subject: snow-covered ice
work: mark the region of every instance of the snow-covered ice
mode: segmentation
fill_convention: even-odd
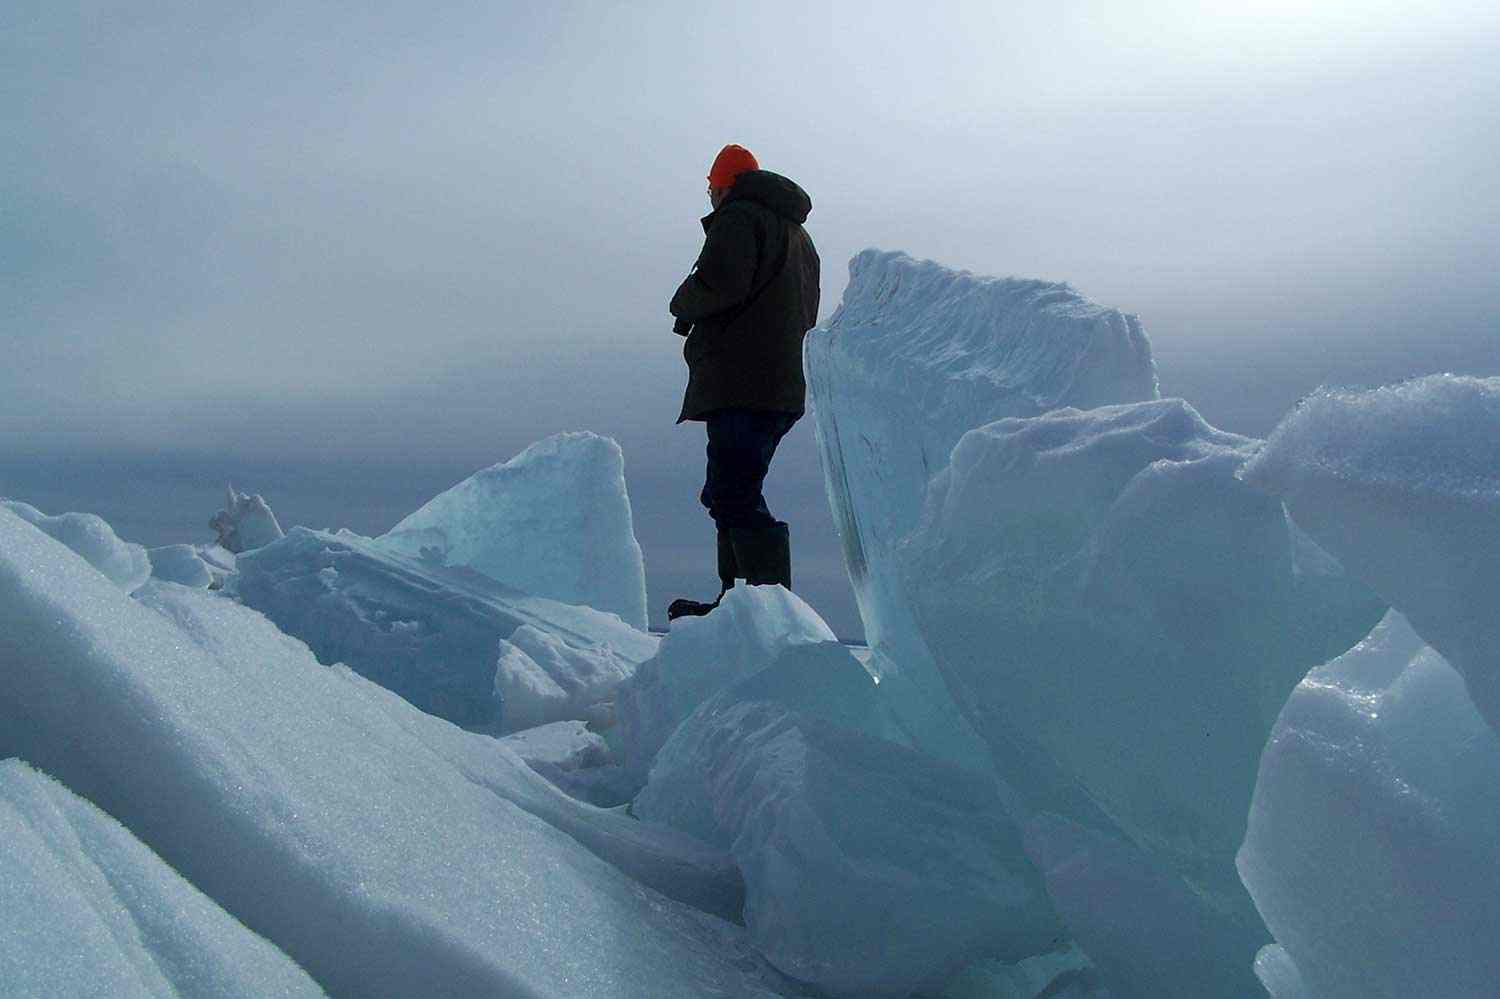
[[[1395,610],[1355,649],[1309,674],[1287,702],[1265,750],[1238,868],[1283,952],[1264,953],[1257,967],[1276,999],[1297,998],[1299,977],[1307,996],[1322,999],[1452,999],[1494,995],[1500,969],[1500,739],[1479,714],[1460,675]]]
[[[151,566],[151,576],[156,579],[188,586],[207,588],[213,583],[214,574],[209,565],[199,554],[197,547],[189,544],[174,544],[148,549]]]
[[[744,930],[646,887],[655,884],[714,912],[734,908],[734,870],[722,854],[673,832],[572,801],[492,739],[453,728],[343,668],[328,668],[259,615],[207,591],[151,582],[134,601],[68,550],[8,511],[0,511],[0,757],[21,756],[105,810],[219,905],[294,959],[332,994],[591,996],[770,996],[788,986],[749,949]]]
[[[1322,390],[1305,400],[1278,427],[1262,453],[1245,469],[1245,480],[1283,498],[1297,523],[1407,617],[1420,634],[1465,676],[1476,704],[1491,724],[1500,729],[1500,543],[1500,380],[1437,375],[1367,391]]]
[[[284,954],[233,919],[106,814],[18,760],[0,761],[0,951],[0,992],[7,996],[66,996],[75,999],[175,999],[179,996],[270,997],[323,996],[322,990]]]
[[[226,491],[226,506],[211,518],[209,525],[217,534],[216,544],[232,553],[241,553],[262,547],[282,537],[283,531],[274,513],[261,495],[239,494],[231,485]]]
[[[103,519],[94,514],[73,512],[49,516],[29,504],[12,500],[0,500],[0,508],[7,509],[65,545],[81,556],[91,565],[127,593],[136,589],[152,575],[152,564],[144,546],[123,541]]]
[[[467,567],[529,594],[612,612],[641,631],[648,627],[643,555],[634,535],[622,453],[616,441],[589,432],[561,433],[532,445],[509,461],[481,470],[429,501],[377,540],[394,551],[429,558],[442,564]]]
[[[1024,856],[1020,834],[989,775],[966,771],[886,739],[896,731],[882,702],[882,692],[847,649],[836,642],[792,646],[759,672],[712,696],[681,724],[657,756],[648,784],[634,803],[635,813],[729,848],[745,876],[745,923],[757,950],[784,972],[841,997],[904,996],[937,986],[977,958],[996,955],[1017,960],[1044,950],[1060,929],[1039,879]]]
[[[625,624],[617,615],[525,594],[471,569],[405,555],[348,531],[331,533],[295,527],[278,542],[239,556],[232,590],[246,605],[262,612],[285,632],[303,640],[324,663],[342,662],[428,711],[469,727],[509,727],[498,694],[515,693],[522,726],[567,717],[569,705],[604,698],[617,675],[655,653],[658,639]],[[577,651],[577,656],[558,655],[540,664],[517,646],[503,647],[525,625],[536,626],[549,637],[530,644],[534,651],[561,643]],[[514,670],[497,677],[503,665],[530,668],[531,688],[504,689]],[[556,664],[560,671],[549,675],[544,666]]]
[[[836,640],[826,623],[801,599],[781,586],[737,585],[725,594],[718,608],[706,616],[677,618],[654,656],[639,665],[632,677],[618,687],[615,704],[619,742],[627,769],[643,784],[657,752],[681,722],[712,694],[767,667],[787,647]]]

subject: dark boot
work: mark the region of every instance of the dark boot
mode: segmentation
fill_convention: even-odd
[[[704,616],[717,607],[724,594],[733,587],[739,573],[733,546],[727,530],[719,530],[717,537],[717,569],[721,584],[720,597],[711,603],[707,603],[681,598],[673,601],[667,610],[668,621],[684,616]]]
[[[790,590],[791,580],[789,530],[787,523],[779,522],[773,526],[765,528],[731,528],[729,532],[739,575],[752,585],[779,584]]]
[[[715,609],[718,605],[718,601],[711,603],[706,603],[685,598],[677,598],[669,606],[667,612],[667,618],[669,622],[685,616],[703,616]]]
[[[720,599],[723,594],[734,587],[736,579],[743,578],[743,573],[739,571],[734,549],[728,529],[720,529],[717,533],[717,562],[718,574],[721,584]]]

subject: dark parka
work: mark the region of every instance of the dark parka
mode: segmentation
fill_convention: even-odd
[[[796,183],[775,173],[758,170],[740,174],[723,203],[702,221],[707,237],[694,270],[673,295],[669,311],[677,318],[676,331],[687,336],[683,351],[690,373],[679,422],[704,419],[705,414],[726,407],[804,413],[806,389],[802,366],[802,339],[816,321],[819,299],[819,257],[803,225],[811,210],[810,198]]]

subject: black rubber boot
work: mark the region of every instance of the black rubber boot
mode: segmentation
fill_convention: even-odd
[[[733,528],[728,531],[733,549],[739,576],[752,585],[779,584],[791,590],[791,578],[789,530],[787,523],[779,522],[773,526],[765,528]]]
[[[706,603],[685,598],[677,598],[669,606],[667,612],[667,618],[669,622],[685,616],[703,616],[715,609],[718,605],[718,601],[711,603]]]
[[[667,615],[669,621],[685,616],[703,616],[716,608],[726,592],[733,587],[739,574],[735,553],[728,531],[720,530],[717,536],[717,569],[721,584],[721,591],[718,599],[710,603],[681,598],[674,600],[668,608]]]
[[[717,533],[717,562],[718,574],[721,584],[720,600],[724,593],[733,588],[736,579],[743,578],[743,574],[739,571],[734,549],[729,533],[727,529],[720,529]]]

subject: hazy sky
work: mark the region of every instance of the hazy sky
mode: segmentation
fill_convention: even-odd
[[[740,141],[809,189],[826,276],[824,315],[836,306],[851,253],[872,244],[983,272],[1065,279],[1099,301],[1141,314],[1165,361],[1263,343],[1271,366],[1283,345],[1306,357],[1310,340],[1448,362],[1437,345],[1466,361],[1493,354],[1500,218],[1495,166],[1500,149],[1500,19],[1492,2],[1293,2],[753,3],[66,3],[11,0],[0,11],[0,337],[0,415],[13,448],[63,439],[277,449],[433,446],[465,451],[567,425],[631,434],[671,426],[683,374],[663,304],[698,250],[706,165],[723,141]]]
[[[673,427],[685,374],[664,304],[699,250],[707,165],[723,142],[740,141],[807,188],[815,204],[809,227],[825,260],[824,316],[836,308],[852,253],[876,245],[984,273],[1067,280],[1097,301],[1138,313],[1153,337],[1165,393],[1184,395],[1224,428],[1263,434],[1298,397],[1321,382],[1382,381],[1441,369],[1500,374],[1496,265],[1500,260],[1500,17],[1492,0],[1206,0],[964,2],[267,3],[5,1],[0,22],[0,491],[60,510],[92,509],[146,543],[199,540],[225,479],[267,494],[287,522],[379,532],[454,480],[559,429],[592,429],[621,440],[655,610],[711,585],[712,527],[695,502],[703,466],[701,428]],[[858,633],[806,420],[785,443],[767,490],[774,510],[794,523],[798,587],[843,635]]]

